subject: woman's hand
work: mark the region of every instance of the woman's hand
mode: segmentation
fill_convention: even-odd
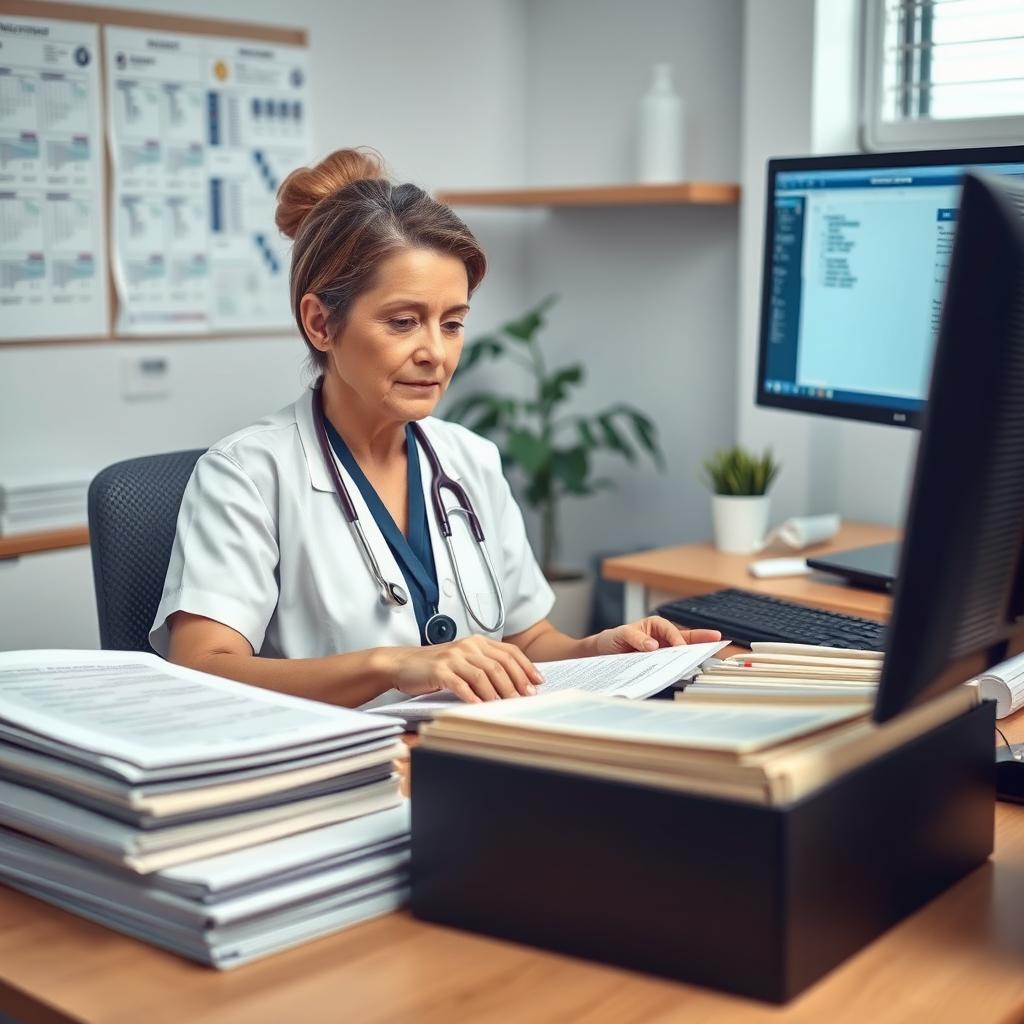
[[[693,643],[706,643],[721,640],[720,631],[707,629],[682,629],[663,617],[650,616],[636,622],[608,629],[596,635],[596,654],[601,655],[655,650],[661,647],[678,646]]]
[[[448,643],[432,646],[384,649],[390,660],[386,670],[392,675],[394,687],[411,696],[447,690],[467,703],[535,694],[542,677],[528,657],[516,646],[477,635],[473,635]]]

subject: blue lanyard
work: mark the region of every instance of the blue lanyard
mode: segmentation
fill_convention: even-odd
[[[426,642],[425,627],[427,620],[437,609],[439,590],[423,490],[418,449],[411,425],[406,425],[407,475],[409,510],[409,537],[403,535],[390,513],[365,475],[342,437],[326,418],[325,425],[332,449],[357,486],[369,510],[397,561],[409,588],[422,643]]]

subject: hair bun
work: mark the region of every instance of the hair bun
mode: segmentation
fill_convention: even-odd
[[[280,231],[294,241],[307,216],[319,201],[333,194],[354,181],[386,178],[383,161],[379,153],[367,147],[358,149],[342,149],[334,151],[313,167],[301,167],[291,172],[278,189],[275,221]]]

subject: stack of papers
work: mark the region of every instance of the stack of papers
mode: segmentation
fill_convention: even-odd
[[[876,758],[974,707],[979,699],[977,687],[960,686],[881,725],[869,721],[862,705],[711,704],[658,701],[628,703],[574,690],[517,701],[501,701],[463,706],[424,726],[420,749],[763,804],[784,805],[798,800],[871,759]]]
[[[571,689],[633,699],[645,699],[691,677],[704,662],[727,645],[728,641],[663,648],[655,651],[610,655],[536,663],[544,681],[538,688],[539,693],[547,694]],[[410,728],[461,705],[460,700],[448,691],[444,691],[386,705],[374,709],[376,713],[400,718]]]
[[[690,702],[700,700],[749,702],[754,701],[785,702],[872,702],[876,696],[884,655],[875,652],[853,651],[810,645],[780,643],[754,642],[749,653],[734,655],[723,660],[710,659],[690,684],[676,698]]]
[[[81,473],[62,478],[7,480],[0,482],[0,536],[86,525],[87,519],[87,495],[90,477]]]
[[[403,903],[407,892],[408,816],[393,760],[404,755],[397,724],[377,716],[283,695],[167,664],[153,655],[116,652],[43,651],[0,653],[0,881],[116,929],[216,967],[231,967],[390,910]]]

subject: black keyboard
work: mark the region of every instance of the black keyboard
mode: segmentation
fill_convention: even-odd
[[[723,638],[748,647],[754,641],[800,643],[855,650],[883,651],[883,625],[879,622],[805,606],[756,593],[733,589],[725,589],[694,597],[679,599],[656,608],[657,613],[683,626],[708,628],[720,630]]]

